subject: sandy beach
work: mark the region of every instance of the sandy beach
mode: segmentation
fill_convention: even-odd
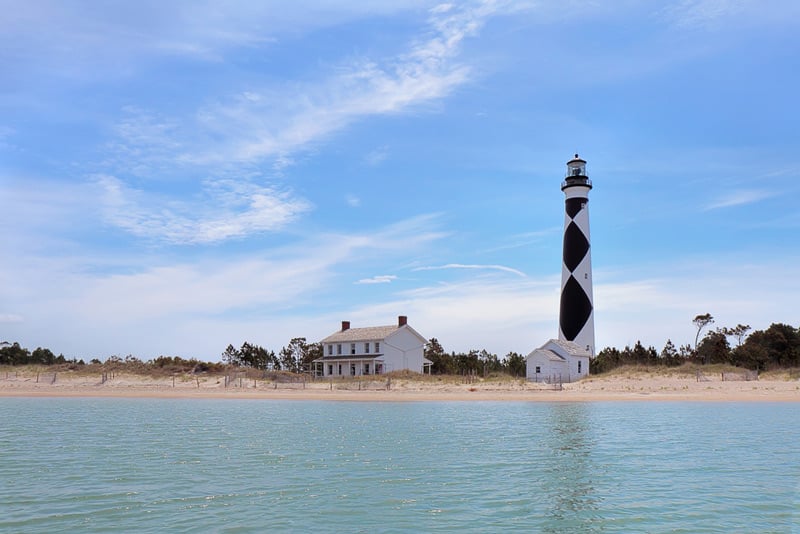
[[[478,380],[471,383],[462,383],[451,377],[440,379],[436,377],[393,379],[387,387],[387,380],[335,381],[322,380],[292,383],[238,378],[229,381],[220,375],[180,375],[173,377],[153,377],[129,374],[118,374],[106,377],[65,372],[31,372],[12,371],[0,374],[0,397],[104,397],[218,399],[275,399],[353,401],[515,401],[548,402],[633,401],[800,402],[800,379],[724,380],[720,375],[693,377],[632,373],[603,376],[591,376],[579,382],[564,384],[560,390],[550,385],[511,379],[501,380]]]

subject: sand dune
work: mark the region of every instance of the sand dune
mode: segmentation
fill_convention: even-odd
[[[707,377],[663,376],[645,373],[607,376],[591,376],[579,382],[566,384],[559,391],[546,384],[537,384],[519,380],[489,380],[464,383],[452,378],[429,377],[425,379],[395,378],[387,385],[387,380],[341,381],[320,380],[303,383],[282,383],[244,378],[226,381],[224,376],[198,376],[154,377],[126,374],[118,374],[103,380],[101,375],[84,375],[67,372],[52,373],[18,372],[0,373],[0,397],[147,397],[160,398],[281,399],[348,401],[749,401],[800,402],[800,380],[723,381],[720,375]]]

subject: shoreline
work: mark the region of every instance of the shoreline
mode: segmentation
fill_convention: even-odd
[[[709,402],[800,402],[800,380],[724,381],[717,379],[698,381],[694,378],[637,374],[626,376],[591,376],[578,382],[563,384],[563,389],[557,390],[548,385],[511,379],[504,381],[479,381],[472,383],[438,380],[392,379],[390,390],[385,388],[385,381],[311,381],[304,383],[280,383],[249,379],[227,382],[220,376],[162,378],[123,374],[102,382],[95,376],[73,376],[60,372],[56,378],[53,373],[15,373],[14,377],[0,378],[0,398],[36,397],[41,398],[115,398],[289,400],[358,402],[450,402],[473,401],[496,402],[594,402],[613,401],[668,402],[672,401]]]

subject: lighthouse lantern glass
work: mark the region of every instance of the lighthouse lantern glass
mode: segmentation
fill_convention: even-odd
[[[586,176],[586,166],[585,162],[578,160],[574,160],[567,163],[568,167],[567,174],[569,176]]]

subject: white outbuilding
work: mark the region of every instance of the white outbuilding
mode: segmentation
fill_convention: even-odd
[[[408,370],[419,373],[430,372],[431,361],[424,357],[424,347],[427,340],[409,325],[406,316],[399,316],[396,325],[355,328],[351,328],[349,321],[342,321],[341,329],[322,340],[323,357],[313,360],[315,375],[327,377],[377,375],[393,371]]]
[[[570,382],[577,380],[589,374],[589,362],[591,355],[587,350],[573,342],[562,340],[552,339],[533,351],[526,358],[526,376],[528,380],[539,382],[557,383]]]

